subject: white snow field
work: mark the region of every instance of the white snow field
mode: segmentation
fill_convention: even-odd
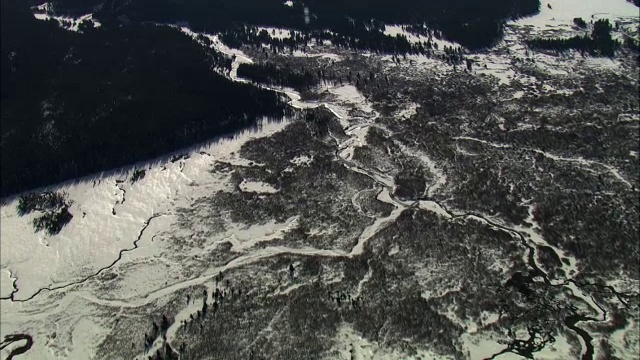
[[[445,40],[434,37],[429,37],[422,35],[413,34],[407,31],[402,29],[402,25],[389,25],[385,24],[384,34],[391,36],[404,36],[411,43],[426,42],[430,42],[436,46],[441,50],[446,46],[449,47],[459,47],[459,45],[455,43]]]
[[[597,19],[603,18],[607,18],[611,20],[628,17],[636,18],[639,16],[638,7],[625,0],[609,0],[605,1],[591,0],[541,0],[540,11],[538,15],[517,20],[515,24],[523,26],[531,26],[541,28],[549,28],[555,26],[572,25],[574,18],[581,17],[587,22]]]
[[[2,238],[0,263],[5,272],[9,271],[17,279],[16,284],[19,289],[14,296],[15,301],[31,297],[41,288],[63,286],[80,280],[113,263],[121,250],[133,248],[133,244],[151,217],[171,213],[176,206],[188,204],[188,201],[205,193],[226,188],[224,180],[211,175],[208,170],[215,160],[233,162],[238,158],[234,153],[245,142],[258,136],[267,136],[285,127],[287,122],[275,123],[265,123],[260,132],[247,131],[231,140],[223,139],[216,143],[200,146],[191,150],[189,159],[173,162],[167,161],[149,165],[144,178],[132,184],[128,180],[128,171],[119,171],[52,187],[54,191],[62,190],[69,193],[69,198],[74,202],[70,210],[74,217],[57,236],[48,236],[43,232],[35,233],[30,223],[34,215],[21,217],[16,213],[17,199],[1,207],[2,225],[0,232]],[[166,217],[153,222],[171,221]]]
[[[581,35],[591,30],[577,29],[572,22],[575,17],[582,17],[587,23],[601,19],[609,19],[613,25],[618,21],[621,25],[620,29],[613,31],[613,37],[619,39],[623,38],[623,32],[627,34],[637,34],[637,27],[640,20],[640,14],[637,7],[625,0],[600,1],[596,0],[560,0],[556,1],[542,0],[539,14],[507,22],[504,39],[494,47],[478,53],[467,53],[466,56],[473,61],[473,73],[479,75],[483,74],[496,77],[500,84],[511,84],[514,80],[526,85],[533,85],[539,81],[534,77],[523,75],[514,70],[514,65],[525,59],[533,59],[537,68],[550,74],[567,74],[573,66],[600,68],[615,68],[621,66],[620,62],[616,59],[574,56],[574,51],[562,56],[555,56],[528,51],[524,40],[534,36],[567,37]],[[417,66],[435,69],[439,76],[446,76],[454,71],[451,67],[437,60],[423,56],[407,55],[408,63],[391,63],[392,56],[387,55],[382,57],[389,67],[401,67],[406,70],[407,76],[411,76],[413,67]],[[412,34],[402,29],[402,25],[386,25],[385,34],[394,36],[399,34],[406,36],[410,42],[427,41],[429,38]],[[444,45],[457,47],[457,44],[431,37],[431,41],[438,44],[441,51]],[[551,4],[551,10],[547,5]]]
[[[286,39],[291,37],[291,32],[290,30],[271,27],[258,27],[258,31],[264,30],[268,32],[269,35],[273,38],[282,39]]]

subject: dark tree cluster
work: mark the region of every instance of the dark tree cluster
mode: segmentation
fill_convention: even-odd
[[[164,314],[159,325],[154,321],[152,324],[152,332],[144,334],[144,352],[147,353],[151,348],[158,337],[160,337],[164,340],[166,340],[166,335],[167,331],[171,325],[169,318]],[[167,341],[165,343],[164,349],[158,349],[155,354],[149,357],[150,360],[175,360],[179,359],[179,356]]]
[[[580,17],[578,17],[573,19],[574,24],[580,28],[585,28],[587,27],[587,23]]]
[[[257,83],[269,85],[274,85],[288,87],[301,91],[308,90],[319,83],[318,79],[308,71],[297,72],[288,67],[282,67],[269,63],[255,63],[251,64],[243,63],[237,68],[237,73],[239,77],[245,78]]]
[[[363,23],[356,23],[345,20],[346,25],[340,27],[340,31],[316,30],[305,32],[292,31],[291,36],[283,39],[271,36],[268,31],[251,26],[238,26],[224,30],[221,34],[221,39],[225,45],[234,48],[239,48],[243,45],[266,46],[274,53],[298,50],[303,51],[313,44],[320,44],[328,40],[336,47],[354,50],[369,51],[391,54],[418,54],[427,55],[431,49],[437,50],[437,44],[427,41],[414,44],[410,43],[405,35],[387,36],[382,32],[384,28],[370,27]]]
[[[263,118],[280,119],[288,110],[285,99],[279,94],[247,84],[233,82],[217,72],[230,70],[230,62],[225,56],[198,43],[174,28],[149,24],[104,24],[96,28],[87,22],[81,28],[81,33],[64,30],[54,21],[37,21],[25,3],[15,0],[2,1],[1,84],[1,194],[6,195],[159,156],[171,151],[255,125],[257,120]]]
[[[17,208],[18,214],[22,216],[35,211],[43,212],[71,205],[68,199],[68,194],[65,192],[59,192],[45,191],[47,192],[25,194],[18,199],[18,204]]]
[[[136,21],[147,21],[173,23],[187,21],[192,28],[199,31],[219,32],[241,23],[289,28],[307,31],[327,29],[347,36],[361,24],[371,30],[381,29],[384,23],[423,24],[442,32],[445,37],[471,48],[487,47],[501,38],[505,20],[532,15],[539,11],[539,0],[490,0],[479,2],[475,0],[440,0],[428,1],[400,0],[393,2],[382,0],[315,0],[293,0],[293,6],[284,6],[282,0],[205,0],[201,1],[167,0],[115,0],[105,5],[102,0],[54,0],[52,5],[55,12],[77,15],[93,12],[100,20]],[[45,0],[31,0],[31,4],[41,4]],[[310,12],[305,17],[305,9]]]
[[[612,26],[607,19],[599,19],[593,25],[593,29],[590,36],[576,36],[569,38],[536,38],[527,41],[527,45],[532,48],[539,49],[543,49],[559,51],[565,51],[570,49],[577,50],[595,56],[603,56],[614,57],[616,49],[620,48],[621,44],[618,40],[614,40],[611,35]]]
[[[139,180],[143,179],[146,173],[146,170],[144,169],[136,169],[133,173],[131,177],[130,182],[133,183],[137,182]]]
[[[44,230],[50,235],[58,234],[65,225],[70,222],[73,217],[69,210],[71,203],[68,199],[68,194],[65,192],[54,192],[49,191],[41,193],[33,193],[24,195],[19,198],[17,208],[18,214],[22,216],[36,211],[42,213],[32,221],[36,232]]]

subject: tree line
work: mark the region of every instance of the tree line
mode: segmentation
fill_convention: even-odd
[[[237,75],[255,82],[268,85],[274,85],[282,87],[289,87],[301,92],[310,89],[318,84],[318,79],[308,71],[297,72],[288,67],[280,67],[270,63],[251,63],[253,64],[241,63],[237,70]]]
[[[17,212],[21,216],[35,212],[39,213],[33,220],[33,225],[36,232],[44,230],[50,235],[54,235],[59,233],[65,225],[69,223],[74,216],[69,212],[69,208],[73,202],[69,200],[67,192],[55,192],[47,191],[42,193],[32,193],[21,196],[18,200]]]
[[[539,10],[539,0],[487,0],[480,2],[473,0],[435,0],[427,1],[399,0],[392,2],[385,0],[294,0],[292,6],[285,6],[283,0],[207,0],[197,1],[175,0],[113,0],[107,4],[100,0],[54,0],[50,2],[56,12],[77,15],[92,13],[102,21],[125,21],[142,22],[147,21],[173,23],[185,21],[196,31],[221,32],[240,24],[244,24],[279,27],[298,30],[306,32],[324,30],[358,39],[372,35],[363,33],[361,29],[366,29],[366,33],[380,33],[380,24],[424,24],[430,28],[440,30],[446,39],[457,42],[469,48],[480,48],[490,46],[502,37],[505,20],[536,14]],[[44,3],[49,0],[30,0],[32,4]]]
[[[421,55],[429,57],[436,57],[453,64],[459,64],[463,62],[463,52],[461,46],[439,46],[438,42],[434,40],[434,36],[438,36],[438,31],[430,31],[426,33],[427,39],[420,41],[410,42],[405,34],[398,34],[394,36],[384,34],[384,24],[376,30],[367,29],[348,35],[322,30],[305,33],[297,31],[291,31],[289,37],[279,38],[271,36],[267,30],[247,25],[240,25],[222,32],[219,39],[226,45],[232,48],[239,48],[244,45],[252,46],[263,49],[266,59],[269,53],[277,54],[298,51],[306,52],[313,44],[321,44],[325,41],[330,41],[334,47],[360,51],[372,51],[377,53],[399,55]]]
[[[590,35],[576,36],[568,38],[535,38],[527,41],[527,45],[532,48],[539,49],[553,50],[557,51],[576,50],[595,56],[603,56],[612,57],[615,55],[615,51],[621,47],[621,42],[612,38],[611,34],[612,26],[607,19],[600,19],[593,23],[593,28]],[[573,20],[576,25],[581,26],[585,22],[578,18]]]

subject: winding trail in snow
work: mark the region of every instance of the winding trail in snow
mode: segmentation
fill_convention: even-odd
[[[13,294],[17,293],[17,287],[14,282],[16,289],[9,298],[4,298],[4,300],[10,300],[13,302],[26,302],[33,299],[44,291],[53,291],[65,289],[81,284],[99,275],[103,272],[113,267],[119,263],[125,253],[133,251],[138,248],[138,243],[153,219],[168,215],[163,213],[160,213],[152,216],[145,221],[137,237],[133,242],[133,247],[120,250],[118,257],[109,265],[100,269],[94,273],[76,281],[63,285],[58,286],[41,288],[29,297],[24,299],[15,299]]]

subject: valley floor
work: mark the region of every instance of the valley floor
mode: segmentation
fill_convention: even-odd
[[[68,192],[73,218],[56,236],[34,231],[32,222],[37,213],[19,216],[16,199],[7,199],[1,209],[0,277],[2,358],[18,355],[20,359],[382,359],[638,358],[638,308],[640,299],[638,194],[640,170],[637,155],[640,150],[637,54],[622,50],[615,59],[595,59],[573,54],[538,53],[525,48],[522,41],[532,33],[572,34],[570,14],[551,12],[544,1],[541,15],[509,24],[504,42],[482,53],[467,55],[474,62],[470,72],[433,58],[409,56],[405,59],[352,52],[317,44],[308,53],[270,56],[271,63],[341,74],[374,74],[366,84],[324,82],[312,96],[278,88],[296,110],[293,116],[278,122],[263,121],[257,128],[132,167],[53,186],[50,190]],[[584,19],[607,17],[624,23],[619,32],[638,24],[637,7],[618,1],[609,15],[590,8]],[[236,57],[230,76],[237,81],[238,63],[260,61],[261,49],[228,49],[213,35],[207,35],[217,49]],[[132,182],[134,170],[145,169],[143,178]],[[399,25],[388,31],[403,32]]]

